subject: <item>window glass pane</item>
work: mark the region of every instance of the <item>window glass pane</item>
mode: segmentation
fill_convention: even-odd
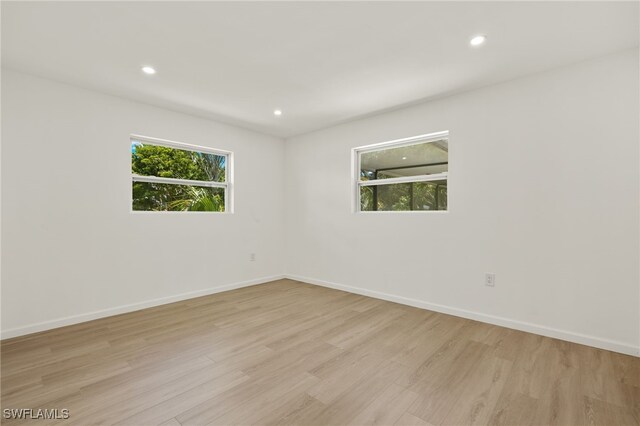
[[[404,184],[381,185],[375,187],[374,191],[377,191],[377,211],[405,211],[411,209],[410,196],[411,184],[406,183]]]
[[[411,210],[410,195],[411,184],[406,183],[400,184],[383,185],[369,186],[362,186],[360,189],[361,207],[361,211],[402,211]]]
[[[360,181],[431,174],[448,172],[448,141],[444,139],[438,141],[408,145],[362,153],[360,158],[361,168]]]
[[[361,203],[360,210],[363,211],[373,211],[373,187],[369,186],[360,186],[360,205]]]
[[[447,191],[447,187],[445,182],[445,185],[443,185],[439,186],[437,190],[438,190],[439,210],[448,210],[447,201],[448,196]]]
[[[407,183],[385,185],[365,186],[360,186],[360,193],[361,211],[400,211],[423,210],[447,210],[447,180]]]
[[[133,211],[204,211],[225,212],[225,192],[224,188],[216,188],[185,185],[179,185],[159,183],[133,182],[132,192],[133,198]]]
[[[145,176],[207,181],[224,182],[226,174],[226,156],[178,149],[170,147],[154,145],[143,142],[132,140],[131,145],[131,165],[133,174]]]
[[[412,202],[413,210],[447,210],[447,195],[446,188],[447,181],[442,181],[418,182],[413,183],[413,191]]]

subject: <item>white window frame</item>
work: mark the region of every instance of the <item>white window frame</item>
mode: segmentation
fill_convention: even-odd
[[[131,172],[131,186],[135,182],[144,182],[196,186],[220,188],[224,188],[225,194],[225,207],[224,212],[200,211],[155,211],[133,210],[133,192],[130,187],[129,193],[130,195],[130,203],[129,208],[131,213],[140,214],[170,214],[183,213],[229,214],[233,214],[233,152],[229,151],[178,142],[134,134],[130,134],[129,152],[131,152],[131,143],[137,141],[150,145],[161,146],[183,150],[217,155],[226,157],[225,164],[225,182],[204,181],[136,175]]]
[[[386,214],[391,213],[447,213],[450,209],[450,203],[447,199],[447,210],[414,210],[392,211],[361,211],[361,205],[360,192],[361,187],[386,185],[403,183],[424,182],[438,180],[448,180],[448,172],[433,174],[402,177],[363,181],[360,180],[361,163],[361,157],[363,153],[385,150],[391,148],[435,142],[440,141],[444,139],[449,140],[449,131],[443,131],[421,135],[374,144],[358,147],[352,149],[352,177],[353,187],[352,208],[354,213],[374,214],[378,213],[382,213]]]

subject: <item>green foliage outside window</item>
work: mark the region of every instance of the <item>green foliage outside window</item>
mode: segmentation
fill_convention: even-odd
[[[133,142],[131,158],[132,172],[135,175],[180,179],[205,181],[224,182],[226,174],[226,156],[183,150],[174,148]],[[133,210],[140,211],[212,211],[223,212],[225,207],[225,192],[223,188],[218,188],[190,185],[180,185],[163,183],[133,182]]]
[[[446,181],[402,183],[397,184],[370,186],[361,186],[360,193],[361,211],[400,211],[423,210],[447,210],[447,190]],[[374,203],[377,198],[377,204]]]

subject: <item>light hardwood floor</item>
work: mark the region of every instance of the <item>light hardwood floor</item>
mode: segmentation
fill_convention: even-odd
[[[2,341],[2,408],[66,408],[71,411],[69,420],[38,421],[33,424],[90,424],[181,425],[202,424],[393,425],[462,425],[471,424],[526,425],[565,424],[636,425],[640,423],[640,358],[632,357],[370,298],[287,280],[283,280]]]

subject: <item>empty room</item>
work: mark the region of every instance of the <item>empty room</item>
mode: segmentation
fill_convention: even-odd
[[[1,261],[0,422],[9,425],[453,425],[604,425],[640,425],[640,1],[467,1],[236,1],[1,1]]]

